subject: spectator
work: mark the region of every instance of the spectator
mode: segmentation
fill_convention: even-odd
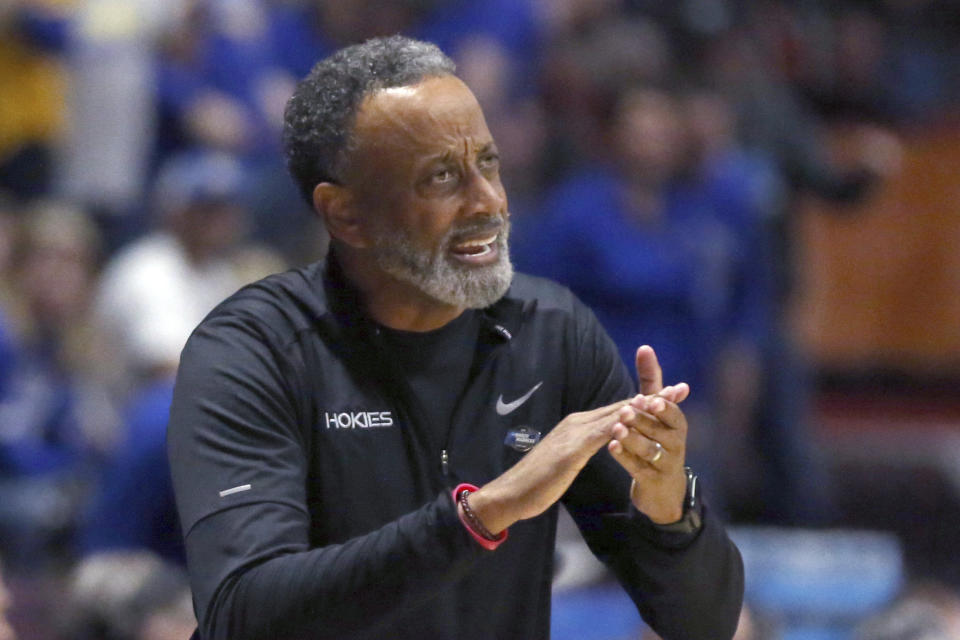
[[[632,345],[639,339],[652,345],[664,366],[690,382],[693,393],[687,403],[687,412],[714,414],[717,389],[714,376],[720,355],[744,334],[735,331],[758,312],[751,307],[760,303],[752,296],[737,296],[734,292],[759,290],[763,271],[745,237],[721,210],[711,190],[685,176],[686,134],[677,97],[670,91],[648,87],[625,92],[615,108],[607,138],[617,161],[580,169],[548,194],[545,213],[534,229],[527,229],[515,252],[517,265],[569,285],[595,312],[620,349],[624,362],[633,360]],[[722,448],[717,426],[691,434],[687,452],[693,464],[710,476],[708,486],[719,487],[718,471],[711,463]],[[698,424],[716,425],[716,416],[699,415]],[[720,490],[711,503],[720,503]]]
[[[150,551],[167,561],[183,565],[185,561],[180,525],[176,513],[168,463],[166,457],[166,432],[173,387],[171,380],[161,379],[138,390],[125,413],[122,429],[123,437],[104,469],[81,526],[80,541],[82,555],[113,551]]]
[[[158,150],[161,159],[194,147],[213,148],[236,156],[243,164],[249,189],[247,202],[251,235],[292,259],[317,247],[310,239],[322,236],[303,214],[303,205],[285,171],[277,143],[284,104],[292,89],[297,74],[305,73],[299,53],[326,46],[314,27],[313,10],[309,7],[275,6],[253,0],[216,0],[195,4],[164,41],[157,70],[158,104],[160,112]]]
[[[773,276],[777,267],[766,226],[782,204],[785,189],[775,167],[762,156],[744,149],[737,140],[737,119],[731,104],[719,92],[698,88],[685,94],[683,109],[689,129],[695,178],[709,193],[719,213],[741,238],[741,245],[753,253],[750,262],[756,273],[747,290],[734,291],[734,295],[748,298],[743,307],[751,312],[737,317],[738,325],[732,329],[733,340],[719,361],[715,375],[718,392],[718,416],[729,433],[724,469],[725,483],[732,501],[731,508],[738,518],[770,520],[783,523],[822,523],[830,519],[830,484],[824,460],[817,453],[807,415],[797,401],[801,392],[792,359],[783,357],[784,329],[778,317]]]
[[[121,356],[113,372],[124,413],[121,436],[104,469],[84,523],[81,545],[84,552],[149,549],[172,561],[183,562],[182,545],[172,495],[165,451],[166,428],[173,380],[181,348],[196,324],[219,302],[247,282],[281,267],[273,255],[245,244],[245,174],[239,161],[220,153],[196,152],[173,157],[160,173],[154,196],[161,227],[120,252],[107,268],[99,293],[98,312]]]
[[[760,356],[761,387],[750,430],[757,437],[767,471],[751,485],[757,489],[754,512],[740,514],[748,518],[790,524],[825,525],[833,518],[826,473],[807,437],[814,381],[805,355],[793,336],[788,313],[793,296],[795,273],[795,219],[801,198],[811,195],[840,205],[862,202],[885,175],[896,170],[899,144],[881,130],[860,126],[861,151],[850,165],[834,162],[825,144],[825,123],[808,107],[793,80],[788,36],[798,19],[794,9],[778,3],[756,10],[748,28],[728,30],[710,41],[700,62],[705,74],[735,109],[735,121],[742,149],[768,163],[773,172],[768,197],[761,197],[759,232],[767,249],[767,265],[770,272],[770,324]],[[769,17],[774,28],[758,23],[760,15]],[[767,38],[757,34],[762,27]]]
[[[148,552],[98,553],[82,561],[73,571],[69,581],[65,623],[69,629],[69,637],[78,640],[185,640],[195,627],[186,577],[181,569],[169,565]]]
[[[518,71],[510,78],[509,94],[528,93],[531,85],[526,81],[535,73],[543,37],[538,12],[538,3],[533,0],[492,0],[481,3],[464,0],[451,0],[446,2],[435,2],[426,10],[422,10],[411,30],[419,37],[436,44],[460,65],[465,61],[473,42],[479,39],[487,41],[502,49]]]
[[[738,137],[746,149],[763,157],[774,167],[785,189],[778,207],[768,213],[766,223],[775,263],[774,284],[778,302],[785,302],[791,293],[794,277],[795,240],[792,222],[799,197],[808,194],[837,204],[851,204],[862,201],[886,174],[896,169],[898,144],[887,136],[869,128],[862,130],[862,152],[851,167],[834,162],[825,144],[825,125],[815,112],[811,110],[785,72],[775,62],[784,55],[775,44],[762,46],[763,40],[744,30],[733,30],[711,41],[701,61],[704,76],[710,85],[722,88],[725,96],[734,106],[737,115]]]
[[[0,189],[8,189],[19,198],[26,199],[49,195],[53,179],[52,162],[53,148],[63,132],[63,102],[66,78],[60,56],[65,41],[62,20],[68,0],[38,0],[34,2],[5,2],[0,5]]]
[[[65,75],[59,56],[64,46],[64,33],[60,27],[64,8],[69,0],[38,0],[34,2],[13,1],[0,3],[0,189],[8,189],[20,199],[49,195],[52,179],[52,150],[62,133],[64,121],[63,107],[65,91]]]
[[[120,252],[106,267],[97,300],[98,316],[119,353],[115,375],[136,387],[139,381],[169,379],[176,368],[180,350],[194,327],[216,304],[252,278],[253,273],[268,272],[278,265],[273,256],[248,249],[244,243],[247,220],[244,205],[245,175],[241,165],[231,157],[220,153],[197,151],[173,157],[162,169],[155,188],[153,200],[157,215],[157,228]]]
[[[171,32],[161,54],[158,72],[159,105],[167,128],[164,132],[168,137],[160,142],[176,144],[162,151],[176,151],[198,146],[214,148],[252,161],[270,153],[279,159],[276,138],[282,117],[283,100],[292,90],[295,78],[283,68],[270,40],[269,15],[263,5],[255,0],[213,0],[195,5],[190,12],[184,14],[176,30]]]
[[[0,539],[9,558],[40,568],[57,542],[71,535],[91,466],[109,439],[111,422],[102,394],[90,383],[96,346],[87,310],[94,283],[98,242],[95,228],[83,212],[59,205],[43,204],[26,212],[21,246],[14,265],[14,304],[9,309],[16,326],[10,378],[0,403]]]
[[[59,152],[58,181],[61,192],[94,213],[105,232],[105,240],[111,251],[128,239],[142,221],[141,206],[154,152],[156,128],[155,85],[154,78],[159,41],[183,11],[187,0],[166,0],[162,2],[147,0],[74,0],[72,10],[64,21],[68,37],[64,55],[70,74],[66,101],[67,131]]]
[[[561,178],[566,170],[581,163],[605,159],[606,140],[605,127],[610,111],[610,97],[635,84],[659,84],[672,75],[674,66],[673,55],[666,35],[658,24],[640,19],[627,19],[617,10],[615,3],[605,0],[601,2],[572,2],[569,8],[578,8],[552,27],[552,33],[546,45],[541,79],[544,105],[549,117],[549,149],[545,171],[548,178],[554,180]]]

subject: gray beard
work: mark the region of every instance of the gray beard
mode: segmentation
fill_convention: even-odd
[[[513,267],[509,259],[508,248],[509,223],[505,222],[495,243],[498,251],[497,261],[491,265],[473,266],[457,263],[448,257],[448,250],[456,238],[488,229],[490,225],[474,223],[451,229],[440,242],[435,251],[420,249],[415,245],[406,229],[378,229],[375,236],[374,259],[378,267],[396,279],[414,286],[428,297],[445,304],[462,308],[485,308],[500,299],[509,288],[513,275]]]

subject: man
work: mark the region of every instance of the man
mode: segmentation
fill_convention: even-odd
[[[547,638],[552,563],[558,501],[570,511],[594,552],[614,570],[647,621],[667,640],[731,638],[742,599],[742,563],[721,526],[698,501],[684,468],[685,418],[677,405],[690,391],[683,383],[664,388],[652,348],[638,348],[637,365],[644,395],[638,396],[614,346],[589,311],[566,290],[546,281],[513,274],[507,254],[507,200],[499,178],[497,150],[472,92],[453,73],[453,64],[435,46],[394,36],[343,49],[317,65],[287,105],[285,139],[291,172],[332,236],[329,260],[252,284],[218,307],[196,330],[183,353],[171,414],[169,451],[202,638]]]

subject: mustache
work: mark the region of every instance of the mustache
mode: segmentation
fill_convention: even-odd
[[[469,221],[452,228],[448,237],[449,242],[454,242],[471,237],[488,233],[500,232],[508,226],[509,213],[508,215],[487,217],[480,220]]]

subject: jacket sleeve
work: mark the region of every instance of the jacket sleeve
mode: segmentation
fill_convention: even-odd
[[[722,640],[733,638],[743,600],[744,578],[741,556],[719,521],[704,507],[702,525],[697,532],[680,534],[656,525],[633,507],[629,498],[630,476],[604,449],[591,459],[564,497],[564,503],[594,554],[612,570],[635,604],[644,620],[665,640]],[[580,316],[579,341],[574,359],[583,410],[607,404],[633,393],[633,384],[612,342],[589,311],[584,309]]]
[[[423,602],[444,585],[466,573],[482,552],[460,524],[451,497],[445,494],[374,531],[339,544],[312,546],[306,488],[308,458],[307,435],[299,428],[304,410],[295,364],[251,323],[233,318],[213,318],[199,327],[184,349],[172,404],[168,435],[168,452],[178,507],[185,536],[187,560],[200,634],[205,640],[343,637],[390,621],[405,610]]]

